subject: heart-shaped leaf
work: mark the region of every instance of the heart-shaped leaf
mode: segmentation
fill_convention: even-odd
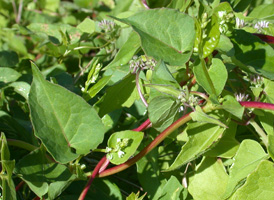
[[[105,129],[100,118],[98,116],[94,108],[84,101],[82,98],[75,94],[58,85],[53,84],[45,80],[35,65],[32,66],[33,74],[33,81],[31,87],[28,101],[29,103],[31,119],[35,131],[35,135],[39,138],[56,161],[63,163],[66,163],[75,159],[82,154],[87,154],[92,149],[96,148],[103,140]]]

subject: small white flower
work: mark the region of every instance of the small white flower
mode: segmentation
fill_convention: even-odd
[[[120,143],[122,141],[121,138],[117,138],[117,143]]]
[[[124,152],[120,150],[118,152],[118,157],[121,158],[124,156],[125,152]]]
[[[108,153],[113,149],[109,147],[106,147],[105,152]]]
[[[264,20],[265,21],[260,21],[255,24],[254,27],[255,29],[259,30],[260,33],[261,31],[261,29],[264,28],[268,28],[269,24],[269,22],[268,22]]]
[[[249,95],[248,94],[240,93],[235,95],[237,96],[236,97],[237,101],[248,101]]]
[[[236,21],[236,28],[241,28],[245,26],[245,23],[243,19],[239,19],[237,16]]]
[[[226,11],[219,11],[218,14],[220,18],[222,18],[226,15]]]

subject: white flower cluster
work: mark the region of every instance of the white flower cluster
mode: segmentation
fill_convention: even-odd
[[[112,21],[104,19],[105,20],[103,20],[100,22],[99,22],[98,26],[107,33],[114,31],[115,27],[116,24]]]
[[[179,107],[180,111],[183,111],[184,110],[184,106],[189,107],[193,109],[194,111],[194,108],[197,104],[198,106],[199,99],[193,95],[189,94],[189,91],[187,90],[185,90],[180,93],[181,94],[177,97],[178,101],[179,99],[183,105],[183,106]]]
[[[219,29],[221,33],[223,33],[227,32],[228,28],[228,27],[227,23],[231,21],[231,20],[234,16],[234,14],[232,12],[228,13],[225,11],[220,11],[219,10],[218,15],[221,20],[219,24]]]
[[[237,102],[238,101],[239,102],[244,101],[248,101],[249,99],[249,95],[248,94],[240,93],[239,94],[235,94]]]
[[[124,139],[118,138],[117,137],[116,143],[117,141],[115,148],[113,148],[107,147],[105,150],[106,153],[117,153],[119,158],[122,158],[125,154],[126,153],[122,150],[128,146],[129,140],[128,138],[122,138]],[[110,154],[110,159],[109,157],[110,161],[112,158],[112,154]]]
[[[145,55],[140,55],[142,56],[137,57],[139,56],[134,56],[130,62],[129,61],[130,67],[130,68],[132,71],[132,73],[136,73],[138,69],[145,70],[145,69],[149,69],[154,70],[155,65],[156,67],[157,62],[151,57],[149,57]]]
[[[263,30],[261,29],[268,28],[269,24],[269,22],[264,20],[265,21],[260,21],[255,24],[254,27],[256,29],[260,32]]]
[[[243,28],[245,25],[245,21],[243,19],[239,19],[237,16],[236,21],[236,28]]]

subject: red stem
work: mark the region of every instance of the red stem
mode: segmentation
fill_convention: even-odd
[[[95,178],[99,171],[101,167],[105,162],[107,159],[105,155],[99,162],[96,166],[89,180],[81,194],[79,198],[79,200],[84,200],[85,197],[90,187],[92,182]]]
[[[133,129],[133,131],[137,131],[138,132],[143,130],[148,127],[151,123],[149,119],[146,120],[146,121],[141,124],[138,128]]]
[[[261,102],[256,102],[247,101],[243,102],[239,102],[240,104],[246,108],[252,108],[263,109],[270,110],[274,110],[274,104],[267,103]]]
[[[260,34],[253,33],[255,34],[252,34],[258,37],[263,41],[269,44],[274,44],[274,37],[272,36]]]
[[[99,173],[98,177],[103,177],[122,171],[128,168],[134,164],[143,157],[149,153],[152,149],[158,145],[171,133],[178,128],[183,124],[190,120],[191,118],[189,114],[191,113],[185,115],[179,119],[171,125],[161,133],[147,146],[140,152],[135,156],[124,163],[120,165],[118,165],[109,169],[107,169],[101,173]]]
[[[25,183],[26,182],[22,181],[16,186],[15,190],[18,191]]]

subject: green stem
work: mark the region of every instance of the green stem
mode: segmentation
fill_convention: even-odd
[[[92,150],[92,152],[99,152],[106,153],[106,149],[96,149]]]
[[[261,138],[266,147],[268,146],[268,139],[266,134],[262,129],[254,120],[255,119],[251,119],[249,122],[254,128],[258,134],[258,136],[259,134]]]
[[[12,139],[7,139],[8,146],[9,145],[14,146],[30,151],[32,151],[38,148],[39,148],[39,147],[32,145],[23,141]]]

